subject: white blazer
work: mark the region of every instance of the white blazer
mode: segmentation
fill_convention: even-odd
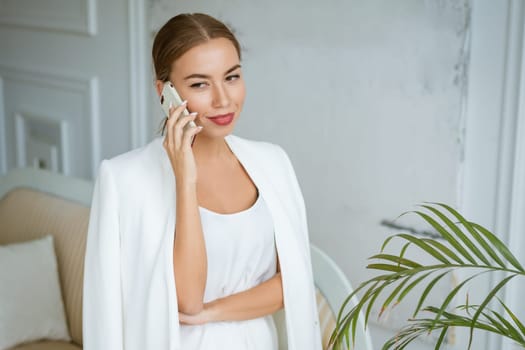
[[[102,162],[94,188],[86,248],[83,295],[83,345],[85,350],[180,350],[178,309],[172,257],[176,212],[175,180],[170,161],[162,143],[164,137],[157,137],[147,145]],[[234,135],[227,135],[225,141],[256,185],[268,206],[273,219],[276,244],[282,274],[286,331],[289,350],[321,350],[321,344],[304,201],[294,170],[288,156],[280,146],[266,142],[248,140]]]

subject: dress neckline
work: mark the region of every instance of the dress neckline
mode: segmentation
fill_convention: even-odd
[[[239,215],[250,212],[250,211],[254,210],[256,206],[257,206],[261,199],[261,195],[259,191],[258,190],[258,195],[254,203],[248,208],[237,212],[231,213],[219,213],[215,211],[208,209],[204,207],[200,206],[199,207],[200,210],[217,216],[228,217]]]

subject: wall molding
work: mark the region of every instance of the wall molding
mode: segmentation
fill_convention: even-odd
[[[91,175],[94,180],[97,176],[98,172],[98,168],[101,161],[101,145],[100,122],[100,116],[99,81],[98,77],[92,77],[89,81],[89,100],[88,106],[93,106],[93,108],[89,110],[91,117],[91,127],[92,129],[91,138],[92,160]]]
[[[148,78],[147,69],[148,65],[147,32],[147,26],[145,0],[128,0],[129,44],[130,71],[129,72],[130,82],[129,86],[130,112],[131,147],[134,148],[145,145],[148,141],[150,133],[148,119],[148,89],[151,85]]]
[[[27,125],[33,123],[42,123],[54,126],[59,133],[59,140],[55,144],[60,152],[58,155],[60,161],[61,167],[54,171],[60,172],[65,175],[71,175],[71,165],[68,157],[70,152],[67,152],[69,143],[68,130],[68,121],[64,120],[53,120],[53,119],[41,114],[37,115],[23,110],[18,110],[15,115],[15,129],[16,139],[15,137],[16,151],[17,167],[27,167],[32,165],[26,163],[27,154],[26,145],[29,140],[27,138]],[[46,144],[51,140],[46,140]]]
[[[33,29],[58,31],[67,33],[78,34],[93,36],[97,34],[96,5],[96,0],[70,0],[64,3],[66,6],[57,7],[49,0],[20,0],[16,1],[0,0],[0,24],[9,26],[22,27]]]
[[[100,130],[100,119],[99,84],[98,77],[94,76],[90,77],[58,73],[45,72],[33,70],[28,70],[16,67],[0,65],[0,84],[5,88],[5,82],[10,80],[17,82],[29,83],[43,87],[78,93],[83,100],[84,109],[80,113],[89,118],[89,124],[91,137],[89,147],[91,155],[91,176],[95,177],[101,157],[100,146],[101,139]],[[5,104],[3,104],[0,113],[0,125],[5,125]],[[4,159],[7,159],[7,144],[4,147]],[[25,111],[33,115],[38,115],[38,111]],[[61,133],[67,133],[66,128]],[[2,91],[2,98],[4,95],[4,91]],[[67,152],[67,146],[64,151]]]
[[[7,174],[7,148],[5,128],[5,114],[4,93],[3,80],[0,72],[0,176]]]

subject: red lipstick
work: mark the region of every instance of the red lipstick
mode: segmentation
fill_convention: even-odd
[[[230,113],[226,114],[213,116],[208,117],[211,121],[219,125],[224,126],[229,124],[233,121],[234,113]]]

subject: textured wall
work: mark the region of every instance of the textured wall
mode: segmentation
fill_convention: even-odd
[[[462,154],[461,129],[466,55],[464,48],[470,10],[467,1],[376,0],[307,2],[296,0],[281,2],[237,1],[203,1],[181,2],[157,0],[151,2],[150,28],[155,31],[170,17],[181,12],[207,12],[233,26],[244,48],[243,66],[248,92],[245,108],[235,133],[241,136],[278,143],[287,150],[294,164],[306,200],[311,240],[331,255],[347,274],[354,286],[370,275],[364,268],[367,257],[377,252],[383,239],[392,232],[378,224],[383,219],[391,219],[420,201],[440,201],[456,205],[460,163]],[[374,327],[376,345],[389,333]],[[396,327],[396,316],[392,316],[383,326]],[[419,228],[420,223],[410,223]]]

